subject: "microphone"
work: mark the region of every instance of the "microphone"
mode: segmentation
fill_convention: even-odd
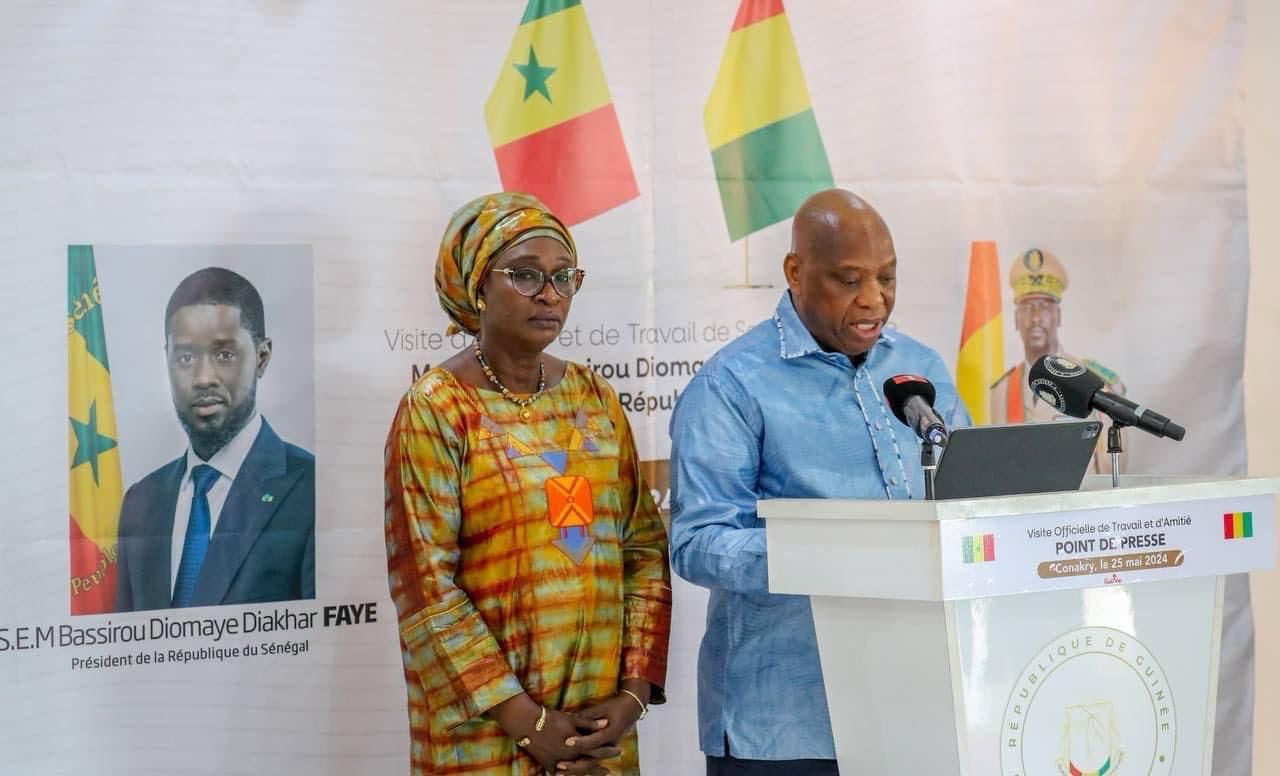
[[[1104,390],[1102,379],[1074,361],[1055,355],[1047,355],[1040,358],[1031,368],[1029,374],[1030,387],[1040,398],[1065,414],[1079,418],[1087,418],[1092,410],[1098,410],[1119,424],[1137,428],[1159,437],[1167,437],[1179,442],[1185,436],[1185,429],[1168,418],[1130,400]]]
[[[936,392],[930,381],[920,376],[909,374],[900,374],[885,381],[883,388],[885,399],[889,407],[898,420],[913,430],[922,439],[934,445],[945,446],[948,438],[948,433],[943,422],[933,409]]]

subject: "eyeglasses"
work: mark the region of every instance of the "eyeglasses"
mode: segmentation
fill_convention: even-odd
[[[539,269],[531,267],[494,269],[493,271],[506,274],[513,289],[518,293],[527,297],[534,297],[540,293],[549,279],[554,290],[561,297],[570,298],[580,289],[586,271],[576,268],[566,268],[548,274]]]

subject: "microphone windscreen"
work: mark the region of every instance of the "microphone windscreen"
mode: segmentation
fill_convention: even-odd
[[[1029,384],[1032,391],[1040,398],[1056,408],[1059,412],[1076,418],[1087,418],[1091,412],[1091,401],[1095,393],[1104,387],[1103,381],[1083,366],[1069,359],[1054,355],[1045,355],[1034,363],[1029,372]]]
[[[917,375],[907,374],[900,374],[886,380],[883,386],[883,390],[886,401],[891,410],[901,423],[907,424],[904,410],[907,399],[913,396],[920,396],[932,407],[937,394],[933,384],[925,378]]]

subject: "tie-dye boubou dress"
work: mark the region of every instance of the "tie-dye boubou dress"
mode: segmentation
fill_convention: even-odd
[[[413,774],[535,774],[540,768],[485,711],[523,691],[550,709],[578,710],[618,694],[622,679],[643,678],[653,685],[653,702],[662,703],[670,623],[671,599],[666,532],[651,495],[641,481],[634,442],[624,410],[612,388],[584,366],[569,363],[563,378],[529,406],[533,416],[522,421],[519,407],[497,392],[465,384],[440,367],[423,375],[402,399],[386,445],[386,540],[390,589],[397,609],[408,696]],[[623,757],[604,762],[612,774],[639,774],[635,730],[622,740]]]

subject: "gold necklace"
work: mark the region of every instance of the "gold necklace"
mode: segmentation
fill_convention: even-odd
[[[521,399],[503,385],[486,361],[478,344],[475,345],[474,352],[480,366],[491,383],[498,389],[502,396],[520,407],[519,414],[522,420],[527,421],[532,417],[532,411],[528,407],[544,392],[546,385],[544,367],[542,360],[538,362],[539,380],[536,391],[525,398]]]

